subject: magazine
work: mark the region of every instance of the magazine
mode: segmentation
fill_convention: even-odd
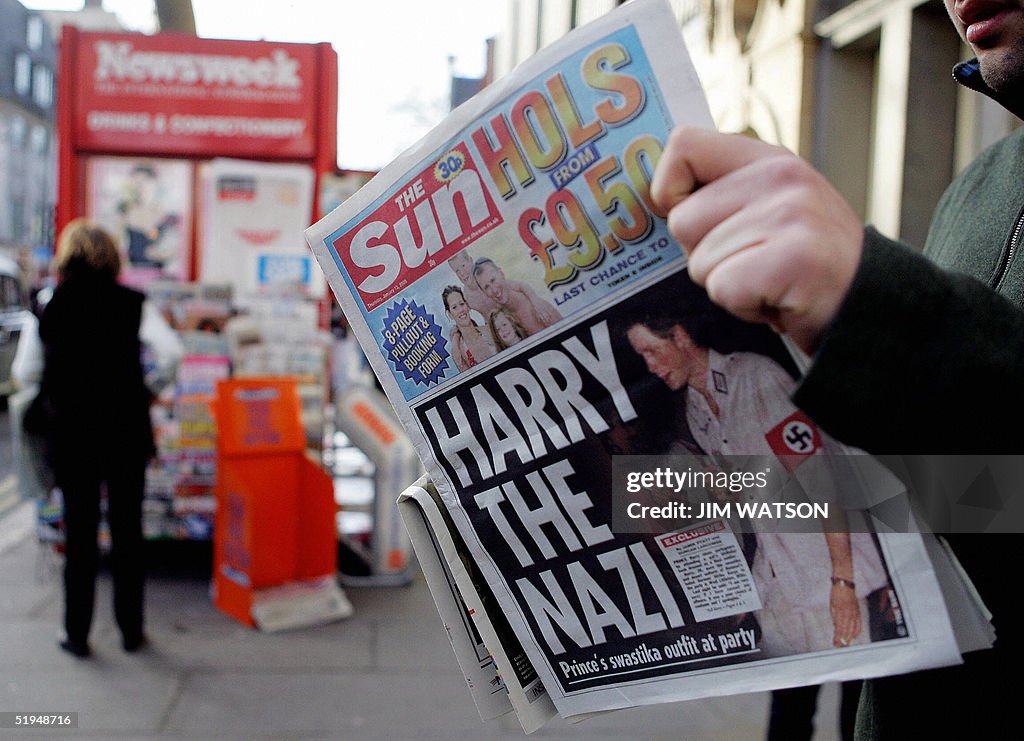
[[[898,499],[903,486],[869,458],[834,442],[789,401],[799,369],[777,335],[726,316],[686,274],[686,254],[672,238],[648,191],[654,168],[671,130],[680,125],[711,127],[711,117],[673,16],[663,0],[635,0],[564,37],[468,102],[332,213],[306,231],[307,240],[438,492],[414,485],[403,498],[402,512],[447,627],[461,621],[464,603],[484,644],[455,647],[468,683],[477,690],[493,682],[485,657],[491,657],[527,732],[543,721],[524,717],[531,693],[568,718],[638,705],[896,673],[960,662],[960,652],[922,536],[875,526],[871,509]],[[501,614],[529,663],[530,673],[488,624]],[[485,591],[494,608],[474,608]],[[482,718],[494,715],[477,691]]]

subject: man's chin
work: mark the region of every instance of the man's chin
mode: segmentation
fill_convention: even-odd
[[[672,373],[659,377],[669,390],[674,391],[680,390],[684,385],[684,381],[678,378]]]
[[[1015,95],[1019,97],[1024,97],[1024,48],[1015,48],[1011,50],[996,50],[979,52],[978,57],[982,77],[989,88],[1001,95]]]

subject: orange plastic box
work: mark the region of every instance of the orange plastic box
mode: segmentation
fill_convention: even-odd
[[[232,379],[219,382],[214,407],[218,425],[217,511],[214,532],[214,603],[217,608],[248,626],[254,626],[251,610],[254,590],[336,574],[337,552],[333,482],[323,470],[306,457],[296,380],[286,377]]]

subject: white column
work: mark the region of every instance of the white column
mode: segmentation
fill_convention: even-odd
[[[873,144],[871,157],[872,167],[868,193],[867,220],[886,235],[896,237],[900,235],[901,208],[910,68],[912,8],[901,4],[888,12],[882,22],[878,62]]]

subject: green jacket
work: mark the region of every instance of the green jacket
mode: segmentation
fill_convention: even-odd
[[[866,229],[863,259],[849,294],[815,356],[814,363],[795,395],[795,401],[835,437],[875,453],[1024,453],[1024,384],[1024,254],[1024,129],[1018,130],[982,154],[946,191],[936,210],[924,254]],[[998,393],[998,403],[984,405],[984,424],[978,424],[980,393]]]
[[[795,395],[795,401],[835,437],[875,453],[893,454],[1024,453],[1024,246],[1024,129],[1018,130],[987,150],[950,186],[937,207],[923,255],[867,228],[862,261],[849,293]],[[967,655],[963,666],[865,682],[857,720],[857,739],[957,738],[1015,738],[1020,731],[1013,719],[1021,685],[1014,669],[1023,658],[1017,602],[1021,584],[1018,565],[1024,545],[1017,535],[960,535],[947,537],[992,614],[998,637],[994,649]],[[958,67],[954,74],[962,84],[988,93],[973,60]],[[1024,113],[1024,101],[1001,101],[1015,116]],[[932,514],[945,505],[941,494],[924,502]],[[943,481],[932,479],[931,486],[941,488]]]

